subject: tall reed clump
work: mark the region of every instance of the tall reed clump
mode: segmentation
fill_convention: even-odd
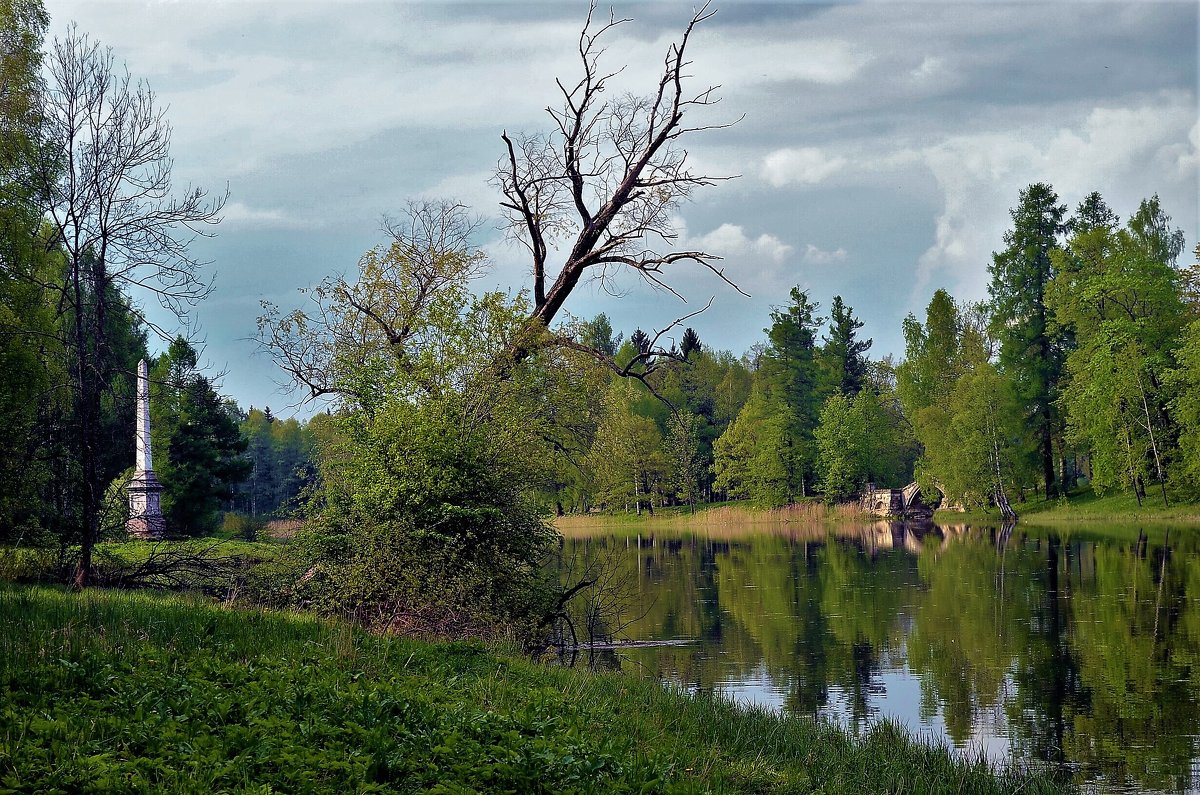
[[[837,524],[871,519],[862,513],[857,504],[840,504],[830,505],[822,501],[811,500],[777,508],[757,508],[745,503],[707,506],[693,512],[686,509],[661,510],[654,515],[606,514],[566,515],[555,520],[558,531],[568,535],[580,532],[586,533],[599,528],[623,527],[696,529],[700,528],[746,526],[764,527],[794,525]]]

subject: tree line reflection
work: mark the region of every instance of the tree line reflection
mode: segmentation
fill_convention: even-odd
[[[1015,757],[1060,763],[1095,783],[1174,789],[1196,786],[1200,701],[1200,547],[1194,530],[1108,530],[1084,537],[1022,527],[1012,531],[945,526],[921,532],[882,523],[835,531],[808,527],[761,534],[709,530],[669,536],[599,535],[566,539],[563,555],[625,567],[638,614],[625,634],[637,640],[698,639],[697,644],[607,654],[608,665],[634,665],[701,691],[766,677],[788,711],[821,715],[836,702],[845,720],[856,728],[885,713],[886,673],[905,669],[920,682],[919,718],[931,726],[939,716],[948,739],[961,748],[990,733],[1006,735]]]

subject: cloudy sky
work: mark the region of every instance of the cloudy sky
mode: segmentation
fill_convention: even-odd
[[[713,308],[692,322],[706,344],[740,353],[761,338],[771,308],[796,284],[826,307],[840,293],[864,320],[876,354],[901,353],[900,320],[911,311],[919,315],[938,286],[965,300],[985,296],[990,253],[1000,247],[1021,187],[1044,180],[1073,208],[1086,193],[1098,189],[1123,218],[1155,192],[1194,247],[1199,229],[1200,123],[1197,110],[1199,6],[1195,3],[749,3],[726,0],[695,36],[694,82],[721,85],[722,102],[702,120],[720,123],[745,116],[733,128],[695,136],[688,149],[699,169],[740,178],[699,192],[679,213],[683,242],[721,255],[747,299],[700,272],[681,268],[673,280],[690,304],[628,280],[619,299],[597,289],[581,290],[565,308],[579,318],[606,311],[620,332],[657,329],[715,296]],[[217,238],[195,244],[216,277],[216,292],[195,312],[209,364],[226,373],[223,390],[244,405],[268,405],[284,414],[295,397],[280,391],[271,364],[250,342],[261,299],[292,307],[299,288],[352,268],[365,250],[381,242],[380,219],[414,198],[456,198],[486,217],[497,216],[497,196],[488,181],[502,152],[501,132],[546,130],[555,76],[578,76],[576,42],[586,3],[140,2],[46,0],[55,36],[73,21],[107,45],[170,106],[176,179],[231,193]],[[610,65],[628,64],[620,85],[641,94],[653,88],[663,52],[691,14],[690,4],[615,3],[616,14],[633,18],[607,44]],[[490,223],[481,241],[496,263],[479,287],[520,288],[528,283],[524,259]]]

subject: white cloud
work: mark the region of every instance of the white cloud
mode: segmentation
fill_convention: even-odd
[[[846,261],[848,255],[846,249],[841,247],[831,251],[822,249],[810,243],[806,245],[801,257],[807,263],[817,265],[824,265]]]
[[[946,286],[960,298],[980,298],[985,292],[990,253],[1003,246],[1003,234],[1010,224],[1009,210],[1017,204],[1020,190],[1035,182],[1049,183],[1070,212],[1091,191],[1097,190],[1121,217],[1127,217],[1141,199],[1158,192],[1169,209],[1171,196],[1184,197],[1188,189],[1194,191],[1197,177],[1197,143],[1180,144],[1196,133],[1194,96],[1167,92],[1141,105],[1122,107],[1097,107],[1067,126],[1003,129],[982,133],[953,136],[923,149],[923,160],[940,187],[945,202],[935,221],[935,242],[919,258],[913,301],[918,301],[933,286]]]
[[[248,228],[297,228],[303,224],[300,220],[289,216],[279,209],[261,209],[251,207],[242,202],[234,201],[226,204],[221,212],[222,226],[234,226]]]
[[[925,56],[920,65],[911,71],[911,76],[917,80],[926,80],[942,72],[944,68],[944,59],[936,56]]]
[[[764,158],[760,172],[763,178],[774,187],[782,187],[789,184],[817,184],[844,168],[847,163],[845,158],[838,156],[829,156],[820,149],[812,147],[778,149],[772,152]]]
[[[749,237],[742,226],[728,223],[724,223],[709,233],[693,240],[689,244],[727,259],[734,257],[756,256],[765,258],[776,264],[782,263],[793,249],[774,235],[763,233],[754,238]]]

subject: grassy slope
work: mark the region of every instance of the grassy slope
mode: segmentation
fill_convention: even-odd
[[[1190,525],[1200,524],[1200,506],[1196,503],[1173,503],[1168,507],[1163,506],[1160,495],[1156,493],[1149,494],[1139,507],[1134,496],[1121,494],[1117,495],[1098,496],[1089,489],[1070,496],[1064,500],[1038,500],[1025,503],[1014,503],[1020,522],[1056,527],[1069,525],[1136,524]],[[1001,519],[998,513],[938,511],[935,516],[935,522],[951,524],[973,524],[1000,525]]]
[[[195,599],[95,590],[79,595],[53,589],[0,587],[0,792],[270,792],[691,792],[1053,792],[1049,783],[1015,774],[998,778],[980,764],[965,764],[946,751],[923,746],[886,723],[860,739],[808,720],[737,708],[719,699],[690,697],[641,679],[545,667],[468,644],[434,644],[369,636],[347,625],[305,617],[228,609]]]

